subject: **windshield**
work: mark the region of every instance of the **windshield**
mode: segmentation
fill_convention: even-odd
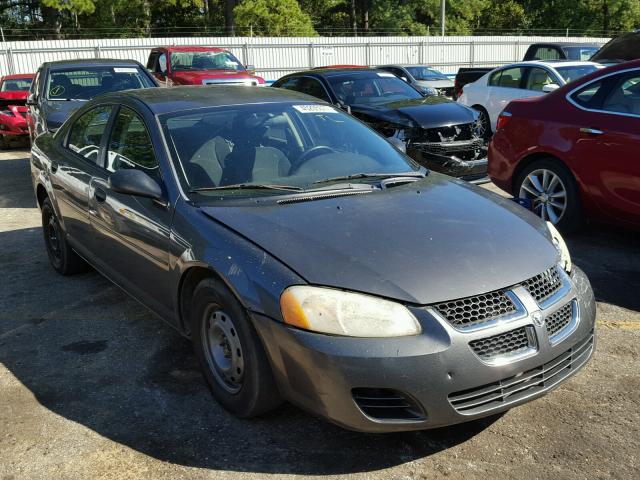
[[[120,67],[104,66],[75,69],[57,70],[51,71],[47,81],[46,91],[48,100],[87,100],[104,93],[129,89],[146,88],[155,86],[148,76],[137,66],[124,66]]]
[[[446,80],[448,79],[444,74],[437,70],[431,68],[425,67],[406,67],[406,70],[417,80]]]
[[[244,67],[237,58],[233,56],[230,52],[223,51],[221,52],[171,52],[171,71],[198,70],[222,70],[243,71]]]
[[[0,91],[25,91],[29,90],[32,80],[31,78],[24,78],[20,79],[8,79],[3,81]]]
[[[556,67],[556,70],[567,83],[571,82],[577,79],[593,72],[597,70],[597,67],[593,65],[584,65],[586,66],[562,67]]]
[[[587,61],[598,51],[598,47],[562,47],[568,60]]]
[[[393,147],[382,137],[352,117],[328,105],[314,104],[266,104],[220,107],[197,111],[180,112],[161,116],[164,131],[177,159],[176,167],[182,174],[188,191],[229,186],[239,186],[213,191],[201,191],[197,194],[221,197],[283,194],[290,190],[326,188],[345,181],[327,179],[359,174],[412,173],[419,172],[419,166]],[[367,182],[366,176],[346,183]],[[279,186],[288,190],[272,189]],[[262,187],[248,188],[252,184]],[[328,181],[321,186],[316,183]]]
[[[327,78],[337,98],[347,105],[363,105],[385,103],[402,100],[418,98],[422,98],[421,94],[408,84],[391,73],[383,72],[369,72],[365,74],[350,74],[331,76]]]

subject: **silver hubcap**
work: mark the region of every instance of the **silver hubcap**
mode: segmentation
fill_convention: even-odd
[[[533,211],[544,220],[549,220],[554,224],[558,223],[564,214],[567,204],[567,194],[565,186],[559,177],[552,171],[545,169],[538,169],[531,172],[524,180],[520,188],[519,197],[531,200],[533,204]]]
[[[479,110],[479,115],[476,121],[475,129],[476,131],[477,136],[482,138],[486,135],[488,128],[488,121],[484,112],[480,111]]]
[[[203,324],[203,332],[204,352],[211,370],[220,386],[231,393],[236,393],[241,389],[244,376],[244,358],[240,341],[237,330],[230,316],[220,310],[214,310]]]

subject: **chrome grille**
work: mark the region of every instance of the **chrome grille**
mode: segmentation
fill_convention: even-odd
[[[546,326],[547,332],[549,337],[552,337],[558,333],[566,327],[571,321],[573,317],[573,302],[570,302],[562,307],[558,310],[546,318]]]
[[[516,306],[504,291],[500,290],[484,294],[446,302],[434,305],[434,307],[452,326],[463,329],[476,326],[502,316],[515,313],[517,310]]]
[[[536,348],[535,333],[532,327],[524,326],[513,330],[489,337],[472,341],[469,344],[473,351],[482,359],[486,361],[490,361],[502,358],[516,356],[532,350]]]
[[[522,283],[523,287],[530,293],[539,304],[545,301],[560,289],[562,285],[562,282],[557,267],[554,266],[546,271],[527,280]]]
[[[584,365],[593,351],[593,330],[589,336],[546,364],[493,383],[466,390],[453,393],[448,396],[450,403],[459,414],[470,415],[489,412],[507,406],[537,393],[543,392],[552,388]]]

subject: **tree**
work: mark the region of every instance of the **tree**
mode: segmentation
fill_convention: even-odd
[[[301,10],[297,0],[244,0],[235,7],[234,12],[237,27],[241,27],[243,35],[251,33],[260,36],[317,36],[309,16]]]

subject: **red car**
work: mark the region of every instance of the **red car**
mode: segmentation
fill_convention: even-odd
[[[152,49],[147,63],[147,67],[162,85],[168,86],[175,85],[215,85],[219,84],[232,85],[265,86],[265,79],[254,75],[254,66],[244,66],[231,52],[217,47],[197,46],[171,46]]]
[[[26,121],[26,117],[28,109],[25,105],[30,86],[35,74],[18,74],[5,76],[0,79],[0,148],[6,148],[11,139],[28,138],[28,130]]]
[[[585,218],[640,227],[640,61],[632,61],[595,72],[542,97],[511,101],[501,114],[497,122],[497,129],[489,148],[488,174],[497,186],[516,197],[527,199],[535,213],[566,231],[577,229]]]

